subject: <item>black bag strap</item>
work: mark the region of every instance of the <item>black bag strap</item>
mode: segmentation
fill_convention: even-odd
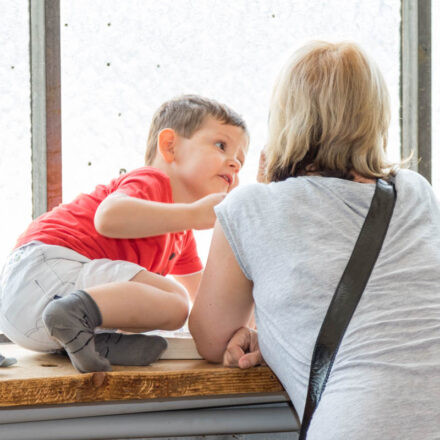
[[[375,191],[369,210],[350,258],[331,301],[316,341],[312,359],[307,396],[300,433],[299,440],[305,440],[311,420],[325,388],[333,364],[342,339],[368,281],[382,246],[394,208],[396,197],[396,192],[393,179],[390,179],[388,183],[381,179],[377,179]]]

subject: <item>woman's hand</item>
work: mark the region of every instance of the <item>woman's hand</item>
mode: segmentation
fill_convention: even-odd
[[[258,340],[258,335],[256,331],[246,327],[242,327],[233,335],[228,344],[225,352],[223,356],[223,365],[229,367],[237,367],[244,369],[265,363],[264,360],[259,349]]]
[[[263,149],[260,153],[259,164],[257,175],[257,182],[261,183],[264,182],[265,182],[266,166],[266,157]]]

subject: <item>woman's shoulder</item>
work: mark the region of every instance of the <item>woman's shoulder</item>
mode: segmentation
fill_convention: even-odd
[[[264,197],[265,189],[266,185],[259,183],[251,183],[249,184],[243,184],[233,189],[226,197],[216,208],[223,209],[234,210],[239,207],[242,211],[246,206],[251,206],[257,203]]]
[[[429,186],[429,182],[426,180],[427,179],[417,172],[409,169],[399,169],[395,177],[396,181],[407,182],[416,182],[420,184],[428,184]]]
[[[299,183],[296,178],[290,178],[285,181],[266,183],[254,183],[244,184],[237,187],[229,193],[225,200],[226,200],[230,203],[242,202],[248,200],[250,200],[254,202],[268,199],[272,199],[278,195],[282,194],[288,186],[290,192],[294,191],[294,187],[300,187]]]
[[[248,184],[243,184],[233,189],[227,196],[225,200],[227,200],[231,202],[236,200],[240,200],[257,197],[265,193],[265,188],[266,190],[267,185],[262,183],[250,183]]]
[[[432,187],[428,180],[420,174],[414,171],[407,169],[400,169],[395,176],[395,180],[397,192],[416,195],[419,194],[425,196],[427,191],[433,193]]]
[[[277,200],[281,201],[285,198],[291,199],[294,198],[319,200],[328,196],[329,192],[338,194],[344,198],[358,198],[364,195],[366,199],[369,199],[374,191],[375,185],[371,184],[361,183],[332,177],[312,176],[302,176],[289,178],[283,181],[267,183],[252,183],[239,186],[229,193],[224,202],[230,205],[241,204],[239,205],[247,204],[251,205],[272,203]],[[423,176],[416,172],[408,169],[400,169],[396,174],[395,179],[397,190],[403,193],[426,194],[427,191],[433,191],[431,185]]]
[[[266,183],[254,183],[242,185],[236,188],[224,199],[231,204],[239,202],[250,201],[253,203],[265,203],[269,201],[281,200],[285,197],[291,198],[308,196],[306,195],[319,191],[321,187],[321,182],[317,182],[318,178],[314,179],[304,176],[299,177],[292,177],[282,181]],[[319,178],[327,180],[341,180],[339,179]]]

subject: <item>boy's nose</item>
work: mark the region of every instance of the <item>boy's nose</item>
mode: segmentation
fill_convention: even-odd
[[[241,167],[242,166],[240,161],[236,158],[234,158],[229,160],[229,166],[235,169],[235,173],[236,172],[240,171]]]

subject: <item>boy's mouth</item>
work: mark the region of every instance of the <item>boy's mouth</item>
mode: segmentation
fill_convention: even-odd
[[[229,184],[227,185],[231,185],[233,181],[233,179],[231,175],[227,174],[222,174],[224,175],[218,175],[222,178]]]

